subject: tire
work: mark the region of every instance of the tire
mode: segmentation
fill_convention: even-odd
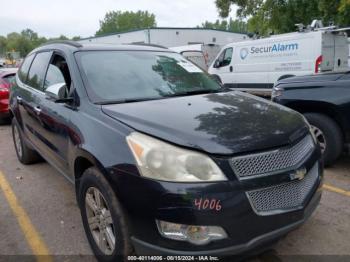
[[[12,135],[15,149],[18,160],[23,164],[26,165],[32,164],[38,162],[42,159],[37,152],[29,147],[23,137],[23,135],[19,126],[14,117],[12,120]]]
[[[78,196],[78,200],[80,208],[84,229],[90,245],[95,255],[99,261],[107,262],[114,261],[127,261],[127,256],[132,254],[132,250],[130,238],[128,230],[126,214],[123,209],[114,192],[108,182],[98,169],[91,167],[84,172],[80,180]],[[100,247],[95,238],[99,239],[98,234],[102,233],[103,231],[106,241],[100,242],[105,244],[105,252]],[[88,221],[88,217],[95,220],[95,227],[94,231],[91,230]],[[114,236],[114,250],[112,249],[113,241],[107,241],[107,239],[111,240],[111,237],[108,238],[106,232],[112,232]],[[100,199],[100,208],[98,208],[96,199]],[[89,202],[96,204],[90,205],[86,204]],[[95,218],[103,216],[101,220]],[[96,194],[101,196],[96,198]],[[89,207],[93,206],[94,210]]]
[[[323,160],[325,166],[330,166],[335,163],[335,162],[339,157],[342,152],[343,148],[343,135],[341,130],[338,124],[333,120],[329,117],[323,114],[315,113],[306,113],[304,115],[312,127],[317,139],[320,143],[323,150]],[[322,147],[322,139],[326,143]],[[320,130],[323,134],[320,134]],[[318,134],[321,136],[316,135]]]

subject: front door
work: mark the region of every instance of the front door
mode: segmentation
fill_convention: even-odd
[[[63,103],[58,103],[46,98],[44,102],[42,103],[39,118],[42,125],[43,136],[45,137],[45,142],[46,152],[51,155],[55,165],[66,174],[68,173],[68,150],[70,138],[70,118],[73,108],[67,104]],[[44,91],[50,86],[55,84],[64,83],[67,89],[67,98],[70,94],[73,87],[68,65],[64,57],[60,54],[54,53],[49,64],[45,78],[44,85]]]
[[[234,77],[234,71],[232,58],[233,54],[233,49],[234,48],[231,47],[224,49],[220,55],[215,63],[216,65],[215,69],[216,69],[214,74],[218,75],[220,77],[221,81],[225,86],[230,87],[234,87],[234,82],[235,84]]]

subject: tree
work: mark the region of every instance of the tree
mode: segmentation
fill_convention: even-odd
[[[217,20],[213,23],[208,21],[205,21],[201,26],[197,26],[197,28],[203,28],[214,29],[223,30],[240,33],[244,33],[247,32],[247,23],[241,20],[234,20],[231,18],[230,18],[228,23],[226,20]]]
[[[45,37],[40,37],[37,33],[30,29],[23,29],[20,33],[14,32],[10,33],[5,37],[0,35],[0,56],[5,56],[6,52],[10,52],[14,51],[19,52],[21,57],[25,57],[30,51],[44,43],[48,41],[55,40],[69,40],[66,36],[62,35],[57,38],[46,39]],[[77,40],[81,38],[77,36],[72,40]]]
[[[323,21],[325,25],[333,22],[338,25],[342,26],[346,26],[350,24],[350,0],[216,0],[216,4],[219,11],[220,16],[227,17],[231,9],[230,8],[232,4],[238,5],[237,16],[241,18],[248,18],[248,31],[255,32],[264,35],[271,33],[282,33],[294,31],[296,23],[302,23],[306,25],[310,24],[313,19],[319,19]]]
[[[112,33],[120,32],[130,30],[147,28],[151,27],[155,27],[156,25],[155,15],[150,13],[147,11],[140,11],[136,12],[128,11],[124,12],[118,11],[110,11],[112,12],[107,12],[104,18],[100,23],[100,29],[96,32],[96,36],[105,34]]]
[[[77,41],[81,39],[81,37],[79,36],[76,36],[72,37],[73,42],[74,41]]]
[[[0,36],[0,57],[5,55],[7,43],[7,38],[3,36]]]

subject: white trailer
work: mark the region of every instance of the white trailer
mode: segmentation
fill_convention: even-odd
[[[194,45],[190,45],[174,47],[168,48],[170,49],[181,54],[182,55],[186,58],[194,63],[207,72],[210,65],[220,51],[221,50],[221,46],[220,45],[210,44],[192,44]]]

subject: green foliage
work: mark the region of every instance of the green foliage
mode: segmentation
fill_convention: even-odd
[[[228,22],[225,20],[217,20],[213,23],[208,21],[205,21],[201,26],[197,26],[197,28],[205,28],[214,29],[223,30],[240,33],[244,33],[247,32],[247,23],[241,20],[233,20],[231,17]]]
[[[6,52],[10,52],[14,51],[19,52],[21,57],[25,57],[30,51],[44,43],[48,41],[57,40],[69,40],[66,36],[62,35],[57,38],[52,38],[48,39],[44,37],[39,37],[37,33],[30,29],[24,29],[20,33],[14,32],[10,33],[5,37],[0,35],[0,56],[5,56]],[[71,40],[77,40],[81,38],[77,36]]]
[[[155,27],[156,25],[155,15],[150,13],[147,11],[140,11],[136,12],[128,11],[124,12],[118,11],[110,11],[112,12],[107,12],[104,18],[100,23],[100,29],[96,32],[96,36],[111,33],[121,32],[130,30],[147,28],[151,27]]]
[[[248,31],[258,33],[262,35],[266,35],[270,33],[282,33],[295,31],[295,23],[302,23],[306,25],[310,24],[315,19],[319,19],[323,21],[325,25],[332,23],[341,26],[348,26],[350,23],[350,0],[216,0],[216,5],[222,17],[228,17],[232,3],[238,7],[237,16],[241,18],[248,18]]]

